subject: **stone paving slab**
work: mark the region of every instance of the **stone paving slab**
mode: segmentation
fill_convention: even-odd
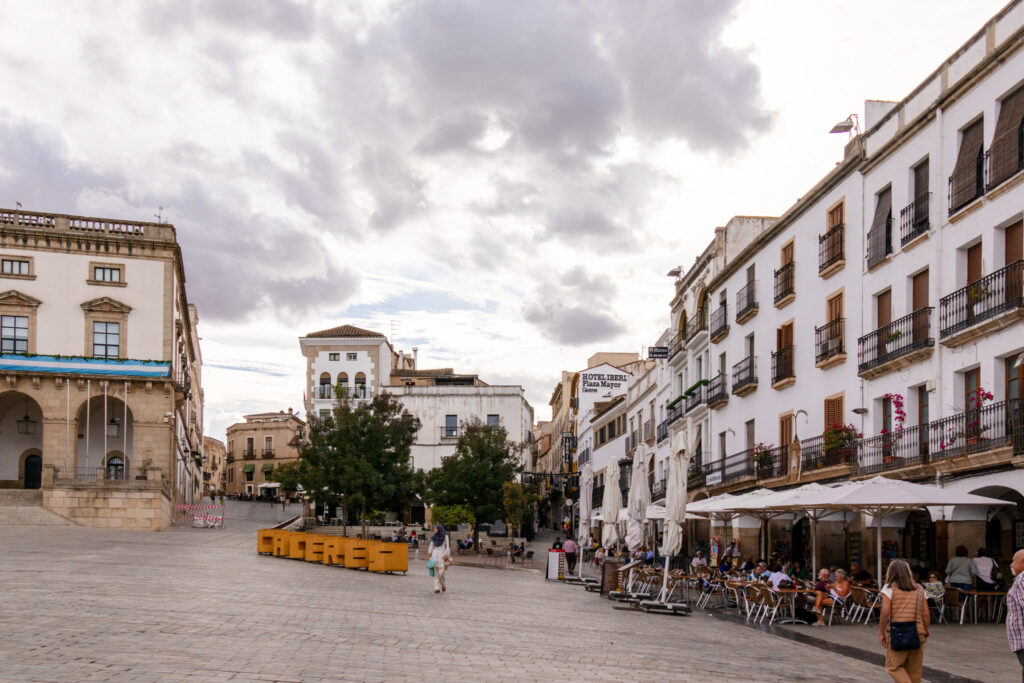
[[[228,529],[179,529],[157,533],[59,527],[3,527],[0,531],[0,582],[4,590],[0,615],[0,681],[323,681],[656,680],[861,681],[888,680],[880,665],[832,654],[704,615],[681,618],[622,611],[578,587],[546,582],[537,571],[507,572],[455,565],[449,574],[450,592],[435,596],[427,574],[414,566],[408,576],[379,575],[256,555],[254,522],[229,520]]]

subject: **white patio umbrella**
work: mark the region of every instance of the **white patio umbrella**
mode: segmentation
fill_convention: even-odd
[[[686,510],[688,458],[684,455],[679,453],[674,453],[669,458],[667,475],[663,543],[662,551],[665,557],[662,592],[658,599],[664,602],[668,600],[668,576],[671,558],[680,553],[682,546],[682,526],[688,516]]]
[[[635,551],[642,547],[645,536],[644,532],[646,511],[651,499],[647,473],[647,456],[645,448],[639,448],[634,457],[628,500],[628,516],[626,538],[627,546],[631,551]]]
[[[941,505],[974,505],[993,506],[1010,504],[1003,500],[943,489],[935,486],[915,483],[878,476],[874,478],[804,495],[786,505],[791,509],[838,510],[854,510],[868,513],[874,518],[876,527],[876,574],[881,584],[881,526],[883,518],[896,512]]]
[[[587,462],[583,467],[580,476],[580,504],[578,535],[578,544],[580,548],[579,575],[582,578],[582,550],[587,547],[590,532],[593,483],[593,473],[591,463]]]
[[[602,547],[611,548],[619,542],[618,523],[618,512],[621,507],[621,492],[619,486],[619,469],[617,459],[613,458],[606,467],[605,484],[602,505],[602,513],[605,519],[602,531]]]

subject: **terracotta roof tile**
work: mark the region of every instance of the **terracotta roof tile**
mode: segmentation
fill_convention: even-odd
[[[376,338],[387,339],[384,334],[360,328],[348,324],[335,327],[306,334],[306,338]]]

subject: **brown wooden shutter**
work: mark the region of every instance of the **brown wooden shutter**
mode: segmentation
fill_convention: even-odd
[[[929,162],[927,159],[914,168],[914,199],[916,200],[922,197],[929,192]]]
[[[824,430],[828,429],[837,423],[836,419],[835,404],[834,399],[825,399],[824,404],[825,409],[824,414],[824,423],[825,421]]]
[[[913,277],[912,282],[912,310],[915,311],[928,306],[929,272],[927,269]]]
[[[1019,260],[1024,259],[1024,222],[1019,221],[1004,230],[1005,264],[1009,265]]]
[[[845,419],[844,410],[844,396],[841,396],[834,399],[834,406],[836,422],[840,424],[844,424]]]
[[[980,119],[963,130],[959,150],[952,177],[951,199],[953,209],[958,208],[977,196],[977,187],[980,180],[977,175],[977,159],[983,149],[983,119]]]
[[[793,440],[793,414],[787,414],[779,418],[779,446],[788,446]]]
[[[832,228],[843,224],[845,215],[844,204],[842,203],[829,211],[828,216],[828,227]]]
[[[782,327],[783,339],[783,346],[788,347],[793,345],[793,323],[788,323]]]
[[[891,189],[888,188],[877,194],[875,211],[868,237],[868,267],[873,266],[882,261],[891,250],[891,244],[887,238],[892,234],[888,231],[892,228],[888,224],[891,219]]]
[[[1018,142],[1019,130],[1024,114],[1024,88],[1021,88],[1002,100],[990,152],[990,172],[989,183],[991,187],[997,185],[1014,174],[1019,170]]]
[[[982,245],[979,243],[967,249],[967,285],[979,280],[982,276]]]
[[[877,328],[881,328],[887,325],[891,322],[891,290],[887,290],[876,297]]]
[[[794,261],[794,244],[790,243],[783,246],[782,251],[782,266],[788,265]]]
[[[844,296],[840,293],[827,300],[827,322],[833,322],[842,319],[844,314],[843,307]]]

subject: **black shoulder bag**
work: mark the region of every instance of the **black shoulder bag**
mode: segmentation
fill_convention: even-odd
[[[891,649],[895,651],[906,651],[919,649],[921,646],[917,625],[917,618],[920,602],[920,587],[917,587],[917,600],[915,608],[915,617],[914,621],[904,622],[893,622],[890,617],[889,623],[890,627],[889,644]]]

